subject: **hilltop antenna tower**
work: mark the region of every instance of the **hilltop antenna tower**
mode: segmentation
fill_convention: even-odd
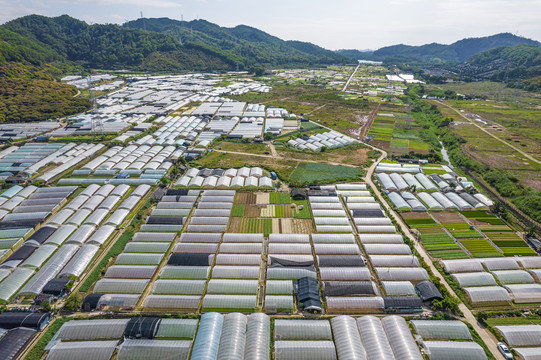
[[[103,129],[103,125],[101,119],[95,117],[95,111],[97,107],[96,102],[94,91],[92,87],[91,74],[87,77],[87,81],[89,92],[89,99],[91,103],[91,112],[92,116],[91,123],[91,131],[94,136],[97,132],[103,134],[104,130]]]

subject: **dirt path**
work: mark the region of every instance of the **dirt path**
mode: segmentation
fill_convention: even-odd
[[[353,167],[357,168],[358,166],[353,165],[327,161],[319,160],[312,160],[292,158],[285,158],[281,156],[276,152],[276,155],[271,154],[267,155],[242,152],[227,151],[219,150],[214,150],[215,152],[232,154],[243,155],[250,157],[260,157],[278,159],[284,160],[288,160],[300,162],[305,162],[320,163],[324,164],[344,166],[349,167]]]
[[[441,102],[441,104],[456,112],[459,115],[470,123],[472,124],[488,135],[509,147],[522,155],[528,159],[540,165],[541,165],[541,161],[536,159],[530,155],[526,153],[520,149],[500,138],[488,131],[483,127],[477,124],[458,110],[453,107],[450,105],[443,102]]]
[[[270,151],[272,156],[278,158],[280,157],[273,143],[272,142],[268,142],[268,147],[269,145]]]
[[[342,92],[344,92],[346,91],[348,86],[349,86],[350,82],[358,70],[360,66],[360,63],[359,63],[354,70],[348,79],[342,90]]]
[[[320,106],[306,113],[305,115],[309,115],[327,106],[325,105],[327,104]]]
[[[359,133],[360,138],[362,139],[368,135],[369,130],[373,123],[382,105],[378,104],[375,109],[371,112],[369,118],[367,122]]]

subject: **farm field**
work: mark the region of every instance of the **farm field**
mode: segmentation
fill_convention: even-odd
[[[418,153],[427,153],[430,149],[430,145],[422,140],[420,133],[422,129],[409,115],[402,113],[392,113],[385,116],[377,115],[367,135],[374,137],[370,142],[376,146],[383,148],[397,154],[407,153],[411,151]]]
[[[465,247],[474,257],[498,257],[503,255],[494,248],[487,240],[483,239],[477,239],[473,240],[460,240],[461,245]]]
[[[354,180],[361,175],[361,171],[359,168],[342,166],[340,165],[333,165],[313,163],[299,163],[299,164],[291,175],[290,178],[290,183],[295,185],[312,184],[325,183],[350,180]]]

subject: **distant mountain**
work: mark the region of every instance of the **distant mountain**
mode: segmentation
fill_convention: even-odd
[[[190,43],[203,44],[208,48],[220,53],[235,61],[241,67],[295,65],[342,64],[350,62],[346,57],[331,51],[310,43],[297,41],[285,41],[255,28],[244,25],[240,25],[232,28],[222,27],[205,20],[179,21],[166,18],[142,18],[122,24],[125,28],[140,29],[162,33],[173,37],[183,44]]]
[[[390,62],[433,63],[440,63],[449,61],[464,62],[478,53],[499,47],[508,47],[523,44],[537,46],[541,46],[540,42],[508,33],[503,33],[485,37],[464,39],[449,45],[435,43],[418,46],[402,45],[404,44],[384,47],[373,52],[371,60],[378,60]],[[355,50],[340,50],[339,53],[345,56],[363,55],[366,53],[355,53]]]

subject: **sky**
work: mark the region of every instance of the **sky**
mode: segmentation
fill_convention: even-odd
[[[21,16],[32,14],[55,16],[66,14],[90,23],[121,23],[141,17],[141,11],[144,17],[166,17],[185,20],[204,19],[222,26],[233,27],[240,24],[252,26],[286,40],[297,40],[311,42],[329,49],[377,49],[384,46],[399,44],[418,45],[435,42],[448,44],[463,38],[486,36],[504,32],[508,32],[541,41],[541,0],[324,0],[124,0],[0,0],[0,24]]]

